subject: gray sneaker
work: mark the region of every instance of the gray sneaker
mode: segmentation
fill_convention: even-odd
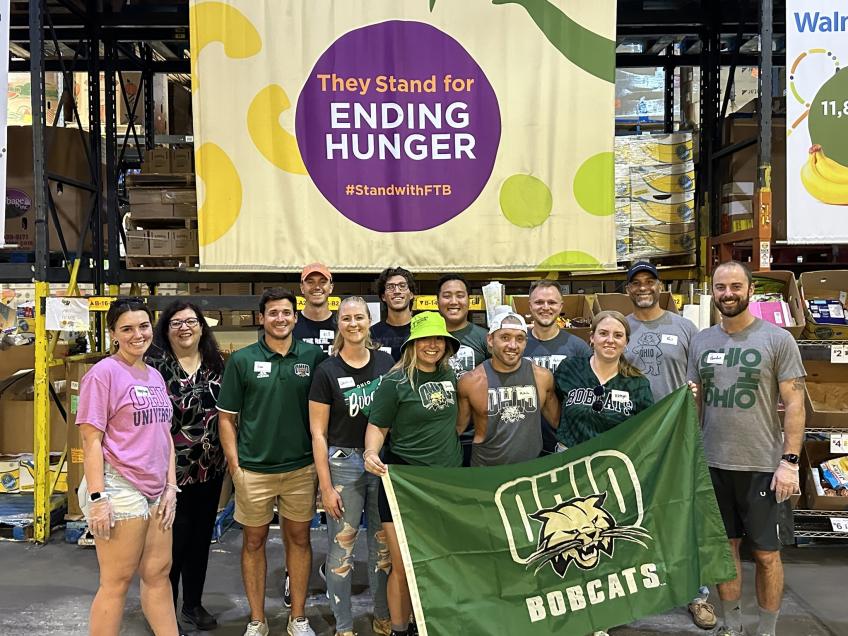
[[[740,630],[736,630],[725,626],[721,626],[714,632],[712,636],[745,636],[744,629]]]
[[[311,627],[309,621],[306,617],[300,617],[292,619],[290,615],[287,627],[287,634],[290,636],[317,636]]]
[[[252,621],[248,623],[248,624],[243,636],[269,636],[269,629],[266,621]]]

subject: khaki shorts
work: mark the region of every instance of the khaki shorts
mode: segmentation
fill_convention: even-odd
[[[257,527],[268,525],[272,521],[275,503],[282,518],[297,522],[309,521],[314,517],[317,482],[317,475],[314,463],[294,471],[272,474],[254,472],[240,468],[233,474],[233,482],[235,490],[235,520],[244,526]]]

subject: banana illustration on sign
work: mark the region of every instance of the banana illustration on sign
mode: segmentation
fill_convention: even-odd
[[[650,176],[646,175],[644,178],[645,183],[655,190],[665,193],[682,193],[694,189],[694,179],[692,173],[683,173],[681,174],[667,174],[655,176]]]
[[[824,153],[820,145],[816,144],[810,148],[808,160],[801,169],[801,180],[807,190],[813,197],[826,204],[839,205],[848,205],[848,168],[827,157]]]
[[[653,201],[640,197],[633,201],[647,214],[654,219],[665,223],[686,222],[691,222],[694,216],[694,211],[691,204],[686,202],[675,204]]]
[[[670,164],[682,161],[692,160],[693,142],[690,138],[689,140],[682,142],[670,144],[651,144],[646,146],[646,153],[659,163]]]

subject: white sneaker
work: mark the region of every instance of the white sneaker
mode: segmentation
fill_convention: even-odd
[[[269,630],[267,622],[263,621],[253,621],[249,622],[243,636],[268,636]]]
[[[745,636],[744,629],[739,631],[725,626],[721,626],[714,632],[714,636]]]
[[[602,631],[595,631],[592,636],[609,636],[608,632],[606,631],[600,630]]]
[[[292,619],[290,615],[287,627],[287,632],[289,636],[317,636],[311,627],[309,621],[306,617],[300,617]]]

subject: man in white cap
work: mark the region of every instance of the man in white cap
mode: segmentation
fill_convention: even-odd
[[[558,423],[560,419],[560,404],[555,392],[555,386],[552,373],[523,357],[527,341],[527,326],[522,316],[506,308],[493,318],[486,340],[493,356],[461,377],[458,384],[459,409],[458,423],[473,419],[474,435],[471,459],[471,466],[485,466],[517,463],[538,457],[542,449],[541,418],[543,414],[548,421]]]
[[[329,308],[329,297],[333,289],[332,276],[329,269],[322,263],[316,262],[305,266],[302,270],[300,289],[305,301],[304,309],[299,313],[293,333],[295,339],[320,346],[325,353],[330,355],[337,328],[335,317],[333,313]]]

